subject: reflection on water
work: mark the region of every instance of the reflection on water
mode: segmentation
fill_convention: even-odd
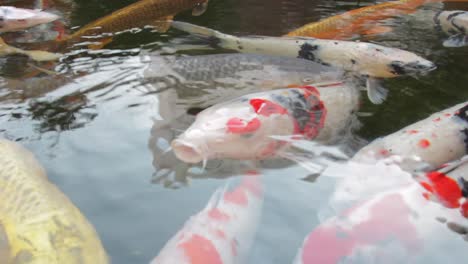
[[[465,258],[464,226],[458,209],[445,208],[432,198],[428,201],[422,197],[423,189],[409,176],[400,182],[388,171],[370,167],[368,177],[346,179],[325,174],[317,178],[315,172],[331,164],[340,165],[367,141],[392,133],[430,114],[464,101],[468,96],[464,84],[468,82],[465,49],[445,49],[441,44],[442,35],[432,27],[431,15],[441,6],[429,6],[414,14],[385,22],[394,28],[393,32],[372,38],[376,43],[410,50],[435,62],[439,68],[427,76],[384,81],[390,92],[388,100],[381,106],[371,105],[364,96],[357,113],[359,121],[344,122],[349,114],[339,101],[332,103],[330,115],[335,122],[324,132],[335,140],[323,145],[296,142],[286,157],[254,162],[214,160],[204,164],[188,165],[179,161],[170,148],[171,141],[189,127],[199,110],[252,92],[345,78],[339,71],[307,62],[273,57],[232,54],[203,45],[194,46],[190,38],[171,30],[163,34],[144,32],[122,34],[103,50],[74,49],[55,65],[40,64],[35,66],[24,56],[1,58],[0,101],[0,135],[20,142],[33,151],[48,170],[51,180],[59,186],[93,223],[114,263],[148,263],[184,225],[188,219],[206,205],[212,193],[227,181],[244,173],[246,168],[254,165],[260,169],[265,190],[262,216],[246,263],[291,263],[300,248],[306,249],[305,236],[318,245],[318,249],[310,252],[323,252],[324,240],[314,238],[316,233],[347,230],[352,245],[359,248],[347,263],[372,263],[383,258],[401,256],[403,262],[411,256],[412,263],[439,263],[448,256],[454,261]],[[190,12],[180,14],[177,19],[207,26],[238,35],[251,34],[279,36],[306,23],[355,8],[357,2],[329,1],[251,1],[212,0],[206,13],[200,17],[192,17]],[[72,8],[58,0],[54,8],[58,13],[67,14],[63,22],[72,26],[83,25],[133,1],[76,1]],[[366,240],[354,229],[364,214],[364,209],[371,213],[370,222],[382,218],[389,225],[395,223],[396,231],[374,226],[360,231],[402,238],[403,242]],[[57,25],[47,25],[33,31],[49,32],[48,39],[57,35]],[[398,225],[390,209],[396,209],[407,225]],[[34,41],[38,36],[28,32],[18,42]],[[446,8],[467,9],[465,4],[448,4]],[[353,170],[339,167],[342,174],[349,176]],[[4,35],[6,40],[15,40],[19,34]],[[33,1],[17,1],[26,7],[31,7]],[[323,96],[335,97],[331,91],[323,89]],[[442,215],[447,218],[443,223],[434,219]],[[377,245],[385,249],[378,256]],[[356,206],[352,211],[345,211],[350,206]],[[402,200],[399,208],[394,202]],[[239,241],[241,247],[249,243]]]

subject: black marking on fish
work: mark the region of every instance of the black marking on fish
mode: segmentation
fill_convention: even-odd
[[[191,115],[195,116],[204,110],[205,110],[205,108],[199,107],[194,107],[187,109],[186,113],[189,115]]]
[[[378,48],[376,48],[376,51],[379,52],[383,52],[383,50]]]
[[[353,65],[357,63],[357,61],[353,59],[350,60]]]
[[[315,56],[314,52],[320,49],[318,45],[312,45],[308,43],[304,43],[304,44],[300,46],[300,49],[298,53],[298,57],[296,58],[300,58],[316,62],[325,66],[332,66],[328,63],[324,62],[320,59]]]
[[[454,20],[449,21],[451,22],[452,26],[460,32],[464,34],[466,33],[466,32],[465,28],[456,24]],[[456,33],[458,32],[453,32]]]
[[[468,104],[467,104],[455,112],[455,116],[456,116],[467,122],[468,122],[468,113],[467,115],[468,109]]]
[[[468,128],[466,128],[460,132],[464,133],[465,137],[464,141],[465,145],[465,153],[468,153]]]
[[[334,44],[336,45],[340,44],[339,43],[335,41]]]
[[[461,186],[462,196],[466,198],[468,198],[468,181],[467,181],[462,177],[461,176],[458,180],[458,181]]]
[[[442,10],[443,11],[438,11],[434,16],[433,21],[434,19],[434,23],[435,23],[437,28],[440,29],[440,14],[444,11]]]
[[[407,72],[406,71],[404,67],[404,63],[400,61],[393,61],[389,64],[390,70],[391,68],[390,72],[393,74],[398,75],[403,75]]]
[[[219,47],[220,43],[221,43],[221,39],[217,37],[212,36],[211,35],[208,39],[209,46],[213,48],[215,48]]]
[[[455,12],[447,16],[447,21],[449,21],[457,16],[461,14],[463,14],[466,12],[464,11],[458,11],[460,12]]]
[[[243,48],[240,44],[237,48],[240,50],[244,49]]]

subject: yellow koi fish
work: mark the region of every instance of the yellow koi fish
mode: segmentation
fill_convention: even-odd
[[[0,138],[0,263],[5,264],[97,264],[108,264],[109,260],[94,228],[66,196],[53,184],[48,181],[46,173],[42,167],[30,152],[17,144]]]

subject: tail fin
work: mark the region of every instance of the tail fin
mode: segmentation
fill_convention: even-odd
[[[234,36],[230,35],[208,28],[184,22],[177,21],[173,21],[171,25],[174,28],[185,32],[208,40],[212,46],[226,48],[230,48],[230,44],[235,42],[238,38]]]

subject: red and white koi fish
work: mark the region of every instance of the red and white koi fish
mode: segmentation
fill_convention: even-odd
[[[34,26],[51,22],[60,18],[57,15],[39,10],[26,9],[9,6],[0,6],[0,32],[20,31]]]
[[[394,155],[399,155],[405,157],[417,156],[423,161],[428,163],[434,169],[448,162],[459,159],[465,155],[468,151],[468,118],[467,114],[468,108],[468,102],[462,103],[434,114],[427,118],[404,128],[392,134],[376,140],[360,150],[352,159],[358,161],[368,158],[377,159]]]
[[[263,188],[260,181],[260,176],[254,172],[249,175],[243,176],[241,184],[231,191],[219,190],[214,194],[206,207],[196,215],[190,218],[183,227],[165,246],[160,253],[151,263],[156,264],[224,264],[245,263],[245,259],[253,242],[261,212],[263,201]]]
[[[462,201],[461,189],[447,176],[434,177],[428,173],[429,182],[420,183],[413,180],[412,175],[402,170],[397,166],[378,166],[352,162],[352,173],[346,176],[335,192],[335,197],[340,197],[342,201],[349,203],[348,197],[353,197],[356,203],[352,206],[346,208],[337,215],[328,219],[309,234],[293,263],[298,264],[318,263],[325,264],[350,263],[414,263],[413,258],[426,253],[444,244],[444,236],[450,238],[453,234],[446,232],[448,227],[468,223],[466,218],[454,204]],[[380,184],[388,179],[392,182],[386,187],[390,189],[382,193],[378,191],[368,197],[368,194],[373,191],[374,183]],[[425,191],[430,189],[442,202],[441,204],[430,202]],[[455,241],[456,246],[462,248],[467,245]],[[362,165],[364,169],[360,171],[355,169]],[[398,178],[398,182],[393,180],[394,177]],[[461,203],[456,205],[461,208]],[[370,166],[374,169],[366,168]],[[359,180],[359,186],[356,185]]]
[[[340,129],[347,125],[347,121],[352,117],[352,112],[358,108],[359,92],[355,88],[343,83],[335,83],[318,89],[312,86],[274,90],[246,95],[233,100],[215,105],[199,113],[194,123],[181,135],[172,142],[172,148],[177,157],[181,160],[188,163],[195,163],[212,159],[224,158],[253,160],[273,157],[288,146],[287,142],[274,137],[286,136],[301,139],[315,139],[326,140],[336,135]]]
[[[379,78],[391,78],[406,75],[424,74],[435,69],[435,64],[413,53],[399,49],[386,47],[371,43],[320,39],[300,37],[269,37],[265,36],[241,37],[225,34],[221,32],[183,22],[174,21],[171,27],[209,39],[215,45],[223,48],[235,50],[242,53],[248,53],[283,56],[310,60],[325,65],[336,67],[359,76],[365,77],[367,81],[367,90],[370,101],[376,104],[382,103],[386,97],[388,91],[380,86]]]
[[[468,46],[468,11],[454,10],[452,11],[444,11],[437,14],[434,18],[437,27],[440,27],[441,30],[447,34],[451,35],[448,39],[443,42],[444,47],[459,47]]]

